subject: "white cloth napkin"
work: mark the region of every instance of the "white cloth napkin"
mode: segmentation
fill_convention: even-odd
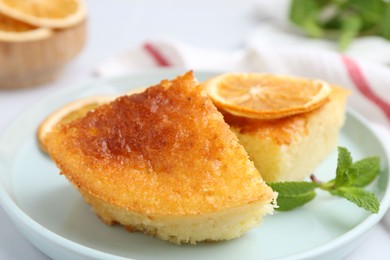
[[[302,47],[287,47],[269,48],[269,46],[254,46],[241,50],[229,52],[197,48],[177,41],[164,39],[145,43],[141,46],[111,59],[103,63],[96,69],[95,73],[100,76],[110,76],[143,71],[163,67],[180,68],[198,70],[231,71],[249,71],[274,73],[313,78],[319,78],[338,85],[351,89],[353,93],[348,100],[350,106],[365,116],[374,125],[378,125],[390,130],[390,68],[366,61],[360,61],[333,51],[310,49]]]

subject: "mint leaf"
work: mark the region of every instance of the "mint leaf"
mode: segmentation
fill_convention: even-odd
[[[352,158],[349,151],[346,148],[342,147],[338,147],[338,159],[336,172],[336,176],[335,180],[334,187],[335,188],[345,185],[349,183],[349,176],[348,171],[352,164]]]
[[[343,186],[353,186],[352,183],[352,181],[357,179],[359,175],[359,171],[358,168],[357,168],[352,165],[348,170],[348,183],[347,183]]]
[[[345,198],[358,206],[363,208],[373,213],[378,213],[380,205],[380,204],[374,193],[361,189],[363,188],[353,187],[341,187],[337,189],[332,191],[331,192],[330,190],[331,194]]]
[[[293,0],[291,4],[291,9],[289,14],[291,21],[302,28],[309,36],[314,37],[321,37],[323,33],[323,29],[317,24],[317,20],[320,12],[320,7],[318,1],[308,0]]]
[[[274,191],[278,192],[277,203],[278,207],[277,210],[282,211],[287,211],[303,205],[307,203],[316,197],[315,188],[319,186],[315,183],[305,182],[281,182],[277,183],[267,183]]]
[[[388,2],[386,2],[386,4],[383,19],[381,22],[381,35],[385,38],[389,40],[390,40],[390,25],[389,27],[390,19],[390,3]]]
[[[355,38],[360,36],[375,35],[380,36],[386,39],[390,40],[390,26],[388,26],[390,22],[390,2],[387,0],[336,0],[330,1],[300,0],[291,0],[290,7],[289,20],[303,30],[307,36],[314,37],[323,37],[332,40],[338,40],[341,50],[347,48],[349,43]]]
[[[316,187],[328,192],[333,195],[345,198],[359,206],[373,213],[379,212],[380,203],[375,194],[371,192],[367,191],[362,188],[372,182],[380,173],[380,157],[368,157],[353,163],[351,154],[345,147],[338,147],[338,156],[336,172],[336,178],[326,182],[322,182],[313,175],[310,176],[312,182],[291,182],[267,183],[274,191],[278,192],[277,203],[279,207],[277,210],[282,211],[287,211],[303,205],[314,199],[316,195],[315,191]]]
[[[353,163],[352,167],[357,169],[358,172],[356,176],[351,176],[350,183],[351,186],[359,187],[363,187],[369,184],[370,183],[379,175],[380,171],[380,158],[378,157],[368,157]]]
[[[341,50],[345,50],[349,46],[352,41],[358,34],[362,26],[362,19],[360,16],[356,15],[348,15],[341,20],[341,34],[339,40],[339,47]]]
[[[383,0],[369,0],[371,1],[363,0],[350,0],[347,7],[349,9],[345,9],[345,11],[348,11],[352,9],[361,16],[364,21],[366,26],[365,27],[369,26],[370,27],[374,26],[379,23],[382,19],[382,11],[384,7],[385,4]]]

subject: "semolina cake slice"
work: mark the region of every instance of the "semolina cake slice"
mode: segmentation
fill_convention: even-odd
[[[292,181],[300,181],[312,174],[320,163],[337,147],[339,134],[345,120],[345,112],[346,98],[349,93],[347,90],[336,86],[331,86],[331,92],[326,103],[311,111],[290,116],[271,120],[262,120],[235,116],[227,112],[223,112],[225,121],[230,125],[232,130],[238,137],[240,142],[244,147],[265,181],[269,182]]]
[[[202,83],[208,94],[218,108],[224,115],[224,119],[230,126],[232,130],[238,137],[240,142],[244,147],[265,181],[269,182],[292,181],[300,181],[312,173],[320,163],[337,145],[339,133],[345,119],[345,109],[346,97],[350,92],[340,87],[334,86],[321,80],[301,78],[274,74],[252,73],[227,73],[213,77]]]
[[[141,93],[120,97],[110,103],[97,107],[84,116],[69,123],[56,125],[45,137],[44,144],[51,157],[68,180],[77,188],[99,217],[107,224],[120,223],[130,231],[140,231],[152,236],[176,243],[189,243],[194,244],[201,241],[211,241],[226,240],[238,237],[261,222],[263,215],[273,213],[275,194],[265,183],[236,137],[202,88],[198,85],[191,71],[171,81],[165,80]]]

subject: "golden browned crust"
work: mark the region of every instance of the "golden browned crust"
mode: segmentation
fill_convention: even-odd
[[[258,201],[271,202],[274,196],[271,189],[263,182],[253,163],[248,160],[247,154],[227,125],[202,88],[198,86],[191,72],[170,81],[164,81],[140,94],[121,97],[88,113],[85,117],[66,124],[56,126],[44,141],[52,158],[70,181],[85,192],[118,207],[128,209],[142,214],[165,215],[193,215],[216,211]]]

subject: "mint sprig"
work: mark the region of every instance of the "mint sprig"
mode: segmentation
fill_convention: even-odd
[[[345,147],[338,147],[338,156],[336,172],[336,177],[330,181],[324,182],[319,181],[313,174],[311,177],[312,182],[281,182],[267,183],[271,188],[278,193],[277,202],[278,206],[277,210],[282,211],[287,211],[302,206],[311,201],[316,197],[316,188],[327,191],[332,195],[344,198],[364,209],[373,213],[378,213],[380,204],[375,194],[363,189],[366,186],[372,182],[380,173],[380,157],[370,157],[354,162],[350,153]]]
[[[388,26],[390,21],[390,2],[383,0],[345,0],[341,1],[337,0],[320,1],[306,0],[292,0],[290,5],[289,16],[290,21],[302,29],[307,36],[317,38],[337,39],[340,50],[345,50],[355,38],[360,36],[373,35],[381,36],[385,39],[390,40],[390,26]]]

